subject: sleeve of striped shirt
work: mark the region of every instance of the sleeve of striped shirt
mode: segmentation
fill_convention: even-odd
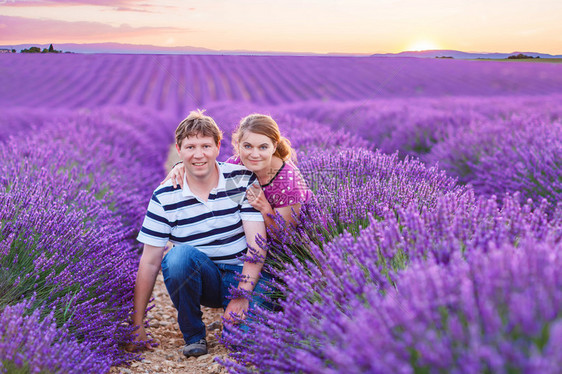
[[[146,244],[158,247],[164,247],[168,242],[171,232],[171,226],[166,216],[165,211],[162,205],[154,193],[149,203],[146,215],[141,229],[137,237],[137,240],[145,244]]]
[[[250,205],[245,194],[244,193],[244,198],[241,205],[240,216],[243,221],[264,221],[262,214],[257,210]],[[246,189],[255,181],[257,180],[255,174],[252,174],[248,180],[246,187]]]

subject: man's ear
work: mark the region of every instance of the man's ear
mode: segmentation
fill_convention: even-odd
[[[217,144],[218,149],[220,150],[221,144],[221,140],[219,140]]]
[[[178,153],[179,155],[180,151],[180,147],[176,142],[175,146]]]

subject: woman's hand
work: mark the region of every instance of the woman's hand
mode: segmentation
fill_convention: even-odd
[[[275,214],[263,191],[260,185],[256,183],[251,184],[246,191],[246,196],[250,205],[263,214]]]
[[[140,324],[135,332],[137,335],[134,340],[134,343],[127,344],[126,350],[130,352],[135,352],[141,350],[152,350],[151,344],[148,339],[144,326]]]
[[[227,320],[232,320],[233,318],[232,314],[236,315],[238,318],[245,319],[245,317],[249,307],[249,300],[243,297],[239,297],[241,298],[236,298],[231,300],[228,304],[225,310],[223,317]]]
[[[179,184],[180,188],[183,188],[183,183],[185,172],[185,171],[183,163],[177,163],[172,169],[166,177],[160,184],[162,184],[171,179],[173,187],[175,188]]]

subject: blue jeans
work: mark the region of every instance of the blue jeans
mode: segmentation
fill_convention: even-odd
[[[243,266],[222,264],[216,264],[203,253],[194,247],[184,244],[172,248],[164,257],[162,261],[162,271],[166,287],[174,305],[178,312],[178,323],[186,344],[194,343],[206,336],[206,332],[202,317],[201,305],[215,308],[226,307],[231,300],[226,297],[230,294],[229,289],[230,285],[237,287],[236,274],[241,274]],[[265,282],[272,278],[267,274],[262,273],[262,277],[255,287],[250,305],[252,307],[256,305],[262,306],[266,303],[260,296],[264,291]]]

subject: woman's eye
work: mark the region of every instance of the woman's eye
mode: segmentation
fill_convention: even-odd
[[[261,146],[260,149],[265,150],[269,148],[266,146]]]
[[[244,145],[245,150],[246,149],[250,149],[252,147],[249,145]]]

